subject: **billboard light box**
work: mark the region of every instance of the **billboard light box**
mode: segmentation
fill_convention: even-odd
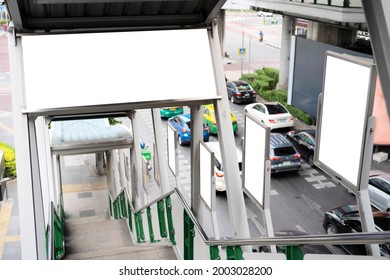
[[[315,164],[337,180],[341,184],[349,188],[358,189],[362,170],[368,121],[369,117],[372,115],[376,73],[373,63],[369,60],[358,58],[348,55],[331,52],[327,52],[324,75],[323,91],[319,106],[318,117],[315,156]]]
[[[243,186],[246,193],[253,199],[264,209],[266,176],[266,161],[269,156],[269,128],[265,127],[262,123],[257,121],[246,112],[245,121],[244,144],[243,176]]]

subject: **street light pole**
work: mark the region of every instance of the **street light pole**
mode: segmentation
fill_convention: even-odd
[[[241,77],[243,74],[243,62],[244,56],[241,56]],[[242,49],[244,49],[244,31],[242,31]]]

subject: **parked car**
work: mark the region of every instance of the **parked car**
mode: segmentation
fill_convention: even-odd
[[[215,159],[215,164],[214,168],[215,176],[215,185],[216,191],[223,192],[221,191],[226,191],[226,188],[224,176],[224,172],[219,142],[215,141],[216,142],[210,142],[206,143],[209,149],[213,151]],[[241,175],[242,169],[242,154],[241,150],[237,147],[236,146],[236,151],[238,159],[238,164],[240,173]]]
[[[183,113],[184,112],[183,107],[165,107],[160,109],[160,114],[162,118],[169,118]]]
[[[178,141],[180,145],[188,144],[190,142],[191,138],[191,118],[190,114],[182,114],[169,118],[168,121],[177,132],[178,136]],[[209,139],[209,129],[204,123],[203,126],[203,141],[208,143]]]
[[[297,171],[301,168],[300,159],[301,155],[299,153],[294,147],[292,143],[280,133],[270,133],[270,145],[269,158],[271,162],[271,173],[277,173],[291,171]],[[241,142],[241,148],[243,148],[244,138],[243,136]]]
[[[359,213],[357,205],[347,205],[345,206],[338,207],[326,212],[324,218],[323,226],[327,234],[347,233],[362,232],[362,227]],[[390,212],[383,212],[373,208],[373,216],[375,227],[377,231],[390,231]],[[364,245],[341,245],[348,253],[356,255],[366,255],[367,253]],[[381,255],[390,257],[390,249],[389,245],[380,244]]]
[[[218,132],[215,114],[214,107],[213,105],[205,105],[204,108],[203,117],[203,121],[209,128],[210,133],[216,135],[218,134]],[[235,134],[238,130],[238,125],[237,120],[234,114],[232,113],[231,112],[231,116],[233,131]]]
[[[301,168],[300,159],[301,155],[298,152],[294,147],[292,143],[280,133],[270,133],[270,153],[269,158],[271,162],[271,173],[276,173],[290,171],[297,171]]]
[[[287,133],[286,136],[292,143],[301,155],[307,162],[312,168],[314,166],[314,162],[315,140],[315,130],[292,130]]]
[[[240,103],[249,102],[251,103],[256,101],[256,93],[251,86],[251,85],[244,81],[227,81],[226,84],[228,96],[229,100],[233,103]]]
[[[265,103],[253,103],[245,106],[245,112],[249,112],[256,118],[263,123],[272,130],[274,129],[294,127],[294,118],[289,112],[281,103],[277,102],[267,102]]]
[[[382,211],[390,212],[390,174],[386,172],[374,170],[370,172],[368,190],[371,204],[376,208]]]

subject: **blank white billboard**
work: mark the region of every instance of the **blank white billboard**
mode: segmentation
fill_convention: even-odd
[[[212,208],[212,202],[213,190],[214,190],[212,182],[213,182],[214,162],[214,155],[201,141],[200,146],[200,195],[202,199],[206,205],[211,211]]]
[[[168,149],[168,163],[169,167],[176,177],[178,172],[177,167],[178,167],[177,160],[177,143],[176,141],[177,137],[177,133],[175,129],[168,124],[167,127],[167,133],[168,139],[167,137]]]
[[[372,113],[374,90],[375,80],[373,72],[373,65],[370,61],[359,59],[350,56],[327,52],[324,82],[322,107],[320,107],[319,116],[318,130],[316,142],[316,165],[329,173],[345,185],[356,188],[359,184],[362,165],[367,126],[367,122]]]
[[[96,105],[191,99],[208,99],[217,97],[211,53],[206,29],[187,30],[178,30],[70,34],[40,35],[22,36],[23,58],[25,83],[26,109],[30,111],[41,109]],[[196,81],[201,81],[201,86],[192,86]]]
[[[246,115],[245,120],[244,153],[243,178],[243,186],[255,200],[259,203],[261,207],[264,207],[266,174],[266,165],[265,163],[269,156],[269,128],[264,127],[263,125],[255,121],[248,115]]]

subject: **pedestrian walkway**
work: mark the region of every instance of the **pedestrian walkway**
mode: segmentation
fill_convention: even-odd
[[[7,198],[0,202],[0,260],[17,260],[21,259],[21,246],[20,237],[19,214],[17,194],[17,184],[16,180],[8,182],[7,188]]]

